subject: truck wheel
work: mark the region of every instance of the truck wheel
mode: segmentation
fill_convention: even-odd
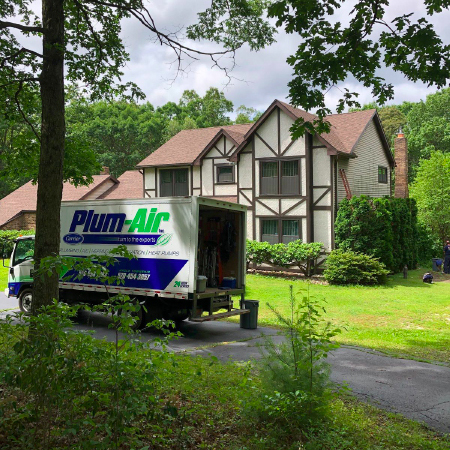
[[[19,307],[22,312],[26,314],[31,314],[32,296],[32,289],[27,288],[29,289],[24,289],[21,293],[19,297]]]

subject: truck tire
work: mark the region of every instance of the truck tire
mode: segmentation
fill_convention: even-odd
[[[32,296],[32,290],[31,288],[27,288],[22,291],[19,297],[19,307],[22,312],[28,315],[31,314]]]

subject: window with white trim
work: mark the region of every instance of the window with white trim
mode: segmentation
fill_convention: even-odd
[[[217,166],[217,183],[234,183],[234,167],[231,165],[226,165],[222,166]]]

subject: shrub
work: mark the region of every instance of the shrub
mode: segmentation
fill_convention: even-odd
[[[418,233],[417,220],[417,209],[414,199],[381,198],[373,199],[366,196],[359,196],[349,200],[345,199],[340,203],[335,225],[336,243],[338,248],[360,252],[378,258],[391,272],[400,272],[406,264],[411,270],[417,267],[417,237]]]
[[[247,268],[250,263],[254,263],[260,265],[264,263],[282,267],[296,266],[302,271],[305,276],[311,276],[314,272],[315,266],[318,258],[322,252],[323,248],[323,244],[319,242],[305,243],[300,240],[293,241],[286,245],[281,243],[271,245],[267,242],[260,242],[247,240]]]
[[[271,245],[267,242],[260,242],[251,240],[247,240],[246,244],[247,262],[247,268],[250,263],[255,263],[253,264],[260,265],[266,263],[271,260]]]
[[[324,272],[324,276],[327,281],[332,284],[358,284],[365,285],[384,284],[387,280],[388,271],[383,263],[381,263],[378,259],[365,254],[346,250],[339,249],[331,252],[326,261],[326,269]]]
[[[310,277],[315,272],[315,268],[318,258],[322,252],[323,248],[323,244],[319,242],[307,243],[303,243],[300,239],[289,243],[287,246],[288,258],[291,262],[291,264],[297,266],[305,276]]]
[[[0,229],[0,253],[2,253],[0,256],[3,257],[9,258],[11,254],[13,249],[14,241],[17,237],[24,235],[34,235],[36,231],[32,230],[7,230],[1,231]]]
[[[264,419],[267,415],[270,419],[280,422],[285,426],[295,428],[300,424],[310,424],[326,415],[330,401],[333,397],[332,386],[329,378],[330,370],[325,360],[329,352],[340,345],[332,343],[331,339],[341,331],[322,319],[322,315],[325,310],[320,300],[316,300],[309,295],[309,288],[305,291],[298,303],[290,285],[290,315],[286,318],[268,304],[277,317],[284,330],[285,339],[280,344],[274,343],[271,337],[266,337],[262,349],[262,358],[258,364],[262,386],[260,394],[262,398],[262,404],[259,408],[259,413]]]

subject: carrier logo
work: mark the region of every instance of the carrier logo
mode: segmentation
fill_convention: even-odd
[[[189,288],[189,286],[188,282],[184,281],[175,281],[174,287],[183,288]]]
[[[75,233],[70,233],[72,234],[67,234],[63,237],[63,241],[68,244],[73,245],[79,244],[82,243],[84,239],[82,235]]]
[[[65,239],[70,236],[80,236],[82,240],[84,238],[76,233],[76,231],[99,233],[113,232],[122,232],[123,226],[129,226],[126,232],[131,233],[137,232],[140,233],[154,233],[163,232],[159,228],[162,222],[167,222],[170,218],[170,213],[166,212],[158,212],[156,208],[146,209],[148,208],[139,208],[133,219],[127,219],[126,213],[118,213],[96,214],[94,210],[75,210],[69,232],[73,234],[64,235],[64,241],[68,243]],[[80,241],[71,243],[80,243]]]

